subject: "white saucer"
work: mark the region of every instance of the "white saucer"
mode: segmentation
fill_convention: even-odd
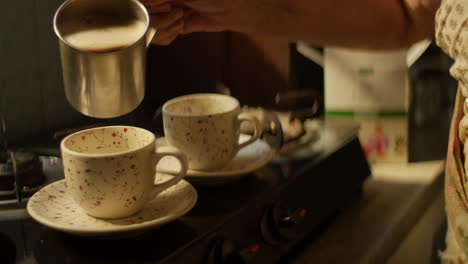
[[[257,141],[241,149],[229,164],[227,164],[224,168],[214,171],[208,171],[188,170],[186,179],[194,184],[213,185],[228,183],[237,180],[243,176],[252,172],[266,165],[273,158],[273,152],[269,145],[265,141],[258,139]],[[158,164],[157,168],[158,172],[174,174],[179,170],[180,166],[177,160],[172,157],[164,157]],[[167,143],[164,137],[161,137],[156,140],[156,146],[167,146]],[[246,141],[251,136],[242,134],[240,136],[240,142]]]
[[[196,190],[191,184],[184,180],[162,192],[145,206],[142,211],[130,217],[119,219],[97,219],[86,214],[73,200],[66,192],[65,180],[60,180],[45,187],[32,196],[27,205],[27,210],[33,219],[44,225],[56,230],[77,235],[88,236],[118,237],[140,232],[160,226],[176,219],[185,214],[192,209],[196,202],[198,197]],[[164,180],[167,177],[173,177],[158,172],[157,182]]]

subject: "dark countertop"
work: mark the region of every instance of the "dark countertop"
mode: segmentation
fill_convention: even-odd
[[[443,174],[444,162],[440,161],[412,163],[407,165],[373,165],[373,176],[366,180],[361,196],[351,200],[348,204],[325,231],[319,236],[303,242],[297,254],[289,262],[293,264],[308,263],[356,263],[385,263],[396,251],[409,233],[428,208],[431,203],[443,189]]]

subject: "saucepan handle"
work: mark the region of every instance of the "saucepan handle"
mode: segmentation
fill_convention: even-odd
[[[157,32],[157,29],[152,27],[151,26],[148,30],[147,34],[146,47],[148,48],[150,45]]]

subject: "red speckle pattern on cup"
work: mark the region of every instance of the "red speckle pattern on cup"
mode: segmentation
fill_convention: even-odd
[[[230,96],[218,94],[193,94],[175,98],[165,103],[163,107],[163,120],[165,136],[169,145],[176,147],[187,156],[189,163],[189,169],[194,170],[212,171],[220,169],[224,166],[235,156],[239,149],[253,142],[253,139],[241,147],[237,144],[239,139],[241,122],[250,122],[254,124],[257,132],[260,130],[257,119],[253,116],[248,118],[242,113],[238,100]],[[258,138],[259,133],[255,133],[255,138]]]
[[[166,134],[166,138],[170,144],[180,149],[186,154],[189,161],[189,167],[193,169],[197,168],[218,167],[223,165],[233,158],[237,151],[237,143],[239,135],[239,126],[237,122],[237,111],[223,116],[214,115],[199,117],[171,117],[169,122],[164,122],[164,130],[170,132]],[[225,116],[230,114],[230,118]]]
[[[62,152],[65,177],[68,183],[68,190],[77,204],[90,214],[96,216],[113,218],[132,214],[141,209],[150,197],[150,193],[154,179],[155,171],[152,161],[154,146],[149,143],[154,142],[154,135],[148,131],[132,127],[106,127],[83,131],[66,138],[63,144],[68,150]]]
[[[73,151],[81,153],[113,153],[121,151],[126,151],[138,148],[147,144],[152,139],[147,137],[139,137],[137,129],[132,127],[126,128],[116,128],[111,127],[107,128],[103,128],[98,130],[91,130],[87,132],[80,133],[75,136],[68,139],[65,144],[67,148]]]

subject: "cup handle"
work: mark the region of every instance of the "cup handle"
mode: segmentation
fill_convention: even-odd
[[[146,47],[148,48],[150,46],[151,42],[155,36],[155,35],[157,31],[157,29],[152,27],[151,26],[148,30],[146,40]]]
[[[237,148],[239,150],[250,144],[254,142],[259,138],[262,133],[263,129],[259,121],[254,115],[247,113],[240,113],[238,117],[239,122],[243,122],[245,121],[253,123],[254,129],[254,134],[246,141],[238,145]]]
[[[177,175],[172,175],[175,177],[162,183],[154,184],[153,189],[151,192],[151,199],[155,198],[157,195],[166,189],[176,184],[185,177],[187,172],[188,166],[188,162],[186,156],[181,152],[177,149],[173,147],[160,147],[154,152],[155,158],[154,156],[153,166],[155,167],[162,158],[166,156],[172,156],[179,160],[180,164],[181,164],[181,168]],[[156,173],[155,176],[156,178]]]

